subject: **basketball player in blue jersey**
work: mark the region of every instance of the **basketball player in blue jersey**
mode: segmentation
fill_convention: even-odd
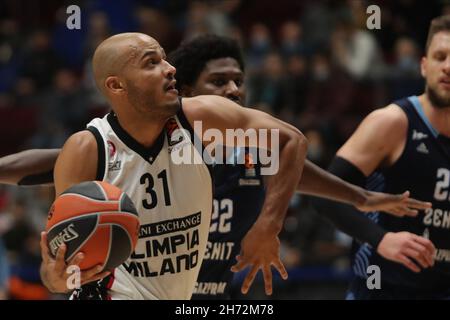
[[[236,152],[244,152],[248,161],[243,165],[218,165],[214,166],[215,186],[214,207],[207,250],[195,291],[194,298],[222,298],[227,296],[232,275],[230,268],[234,262],[234,258],[240,249],[240,242],[255,221],[261,209],[264,199],[264,189],[258,163],[251,163],[248,152],[244,149],[240,149]],[[242,104],[245,99],[245,87],[243,81],[244,66],[238,45],[230,39],[213,36],[205,36],[184,44],[172,54],[172,62],[177,68],[178,87],[183,95],[190,96],[202,94],[211,94],[220,95]],[[365,191],[334,177],[308,162],[298,190],[306,193],[322,196],[349,203],[365,211],[380,209],[399,215],[416,213],[414,209],[422,209],[427,205],[403,196],[394,196]],[[0,182],[18,184],[33,184],[51,182],[51,173],[59,150],[31,150],[7,157],[0,160]],[[418,250],[414,252],[425,261],[429,255],[429,250]],[[394,236],[385,243],[413,241],[411,239],[399,239]],[[250,278],[244,285],[244,293],[251,283]],[[269,285],[266,291],[270,293],[271,289]]]
[[[355,213],[349,214],[340,222],[342,228],[355,228],[366,231],[367,244],[358,244],[355,249],[353,270],[355,274],[347,295],[347,299],[450,299],[450,16],[441,16],[432,20],[427,38],[425,55],[421,62],[421,72],[426,81],[425,91],[422,95],[408,97],[397,101],[368,115],[349,139],[339,150],[329,170],[342,178],[357,184],[370,186],[374,189],[394,193],[404,189],[411,190],[412,196],[432,202],[432,208],[426,209],[424,214],[400,219],[381,212],[374,212],[369,215],[373,220],[359,216]],[[423,245],[419,242],[410,243],[396,259],[403,261],[403,265],[393,263],[383,258],[373,249],[381,245],[394,233],[404,234],[405,231],[430,239],[436,248],[433,266],[419,272],[419,267],[413,254],[407,253]],[[379,267],[379,288],[375,287],[370,290],[367,285],[368,279],[367,269],[371,264]]]

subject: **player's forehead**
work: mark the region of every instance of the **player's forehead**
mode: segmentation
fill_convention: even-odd
[[[225,58],[212,59],[207,62],[203,71],[209,74],[239,75],[243,75],[243,72],[237,60],[231,57],[223,57]]]
[[[432,54],[438,51],[445,51],[450,52],[450,31],[440,31],[435,34],[432,38],[428,51],[429,54]]]
[[[139,61],[149,55],[159,55],[165,58],[166,57],[164,49],[160,45],[154,38],[144,35],[140,36],[136,37],[134,43],[130,45],[134,52],[134,56],[138,62]]]

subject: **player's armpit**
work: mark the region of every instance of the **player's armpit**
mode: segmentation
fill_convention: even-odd
[[[53,182],[53,171],[56,160],[61,149],[31,149],[0,158],[0,183],[19,185],[27,185],[50,184]]]
[[[397,160],[403,150],[406,139],[408,121],[405,113],[397,106],[392,104],[384,108],[374,111],[365,118],[354,133],[338,151],[337,156],[345,159],[357,167],[365,176],[369,176],[376,169],[381,166],[389,166]]]
[[[54,178],[56,194],[56,198],[69,187],[84,181],[90,181],[95,180],[97,171],[97,164],[98,158],[97,143],[93,134],[86,130],[74,134],[67,140],[56,162],[54,174]]]

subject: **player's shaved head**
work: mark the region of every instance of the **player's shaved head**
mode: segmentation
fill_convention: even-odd
[[[159,43],[154,39],[146,34],[138,33],[122,33],[110,37],[103,41],[96,49],[92,60],[94,77],[97,87],[106,95],[105,79],[110,76],[120,76],[123,69],[128,64],[133,63],[142,51],[142,48],[160,48]]]

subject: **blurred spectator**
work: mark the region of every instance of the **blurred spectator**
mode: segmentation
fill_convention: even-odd
[[[333,55],[333,60],[344,70],[357,80],[366,79],[376,79],[382,76],[383,68],[383,64],[378,45],[374,36],[366,30],[362,29],[358,29],[352,16],[346,15],[339,19],[332,34],[331,41],[331,51]]]
[[[15,106],[20,107],[32,107],[36,106],[36,90],[34,81],[30,78],[24,77],[20,77],[16,82],[14,90],[15,102]]]
[[[303,31],[301,27],[297,22],[293,21],[288,21],[282,25],[280,33],[280,52],[284,58],[288,58],[294,55],[307,55],[310,51],[306,46],[302,39],[303,35]]]
[[[395,48],[395,59],[394,64],[390,66],[389,70],[390,80],[391,100],[395,100],[401,97],[408,96],[414,93],[419,94],[421,90],[423,90],[424,83],[420,71],[420,59],[418,47],[411,38],[401,38],[396,41]]]
[[[138,26],[138,31],[151,36],[158,40],[163,48],[169,48],[174,46],[172,42],[173,30],[173,25],[168,17],[162,12],[149,7],[138,7],[136,10],[136,18]]]
[[[23,40],[19,34],[19,30],[18,23],[11,19],[6,19],[4,20],[0,20],[0,92],[3,92],[11,88],[16,80],[20,64],[20,49]]]
[[[87,37],[85,41],[85,57],[88,61],[93,54],[96,48],[100,43],[111,35],[111,30],[110,23],[108,17],[105,13],[100,11],[97,11],[92,13],[89,17],[87,32],[88,32]]]
[[[23,56],[23,64],[21,70],[21,75],[31,78],[34,82],[37,89],[40,90],[50,85],[55,72],[59,64],[57,57],[50,45],[50,38],[48,32],[42,30],[38,30],[33,33],[29,39],[28,44]]]
[[[285,107],[291,111],[295,115],[303,111],[306,107],[308,91],[309,91],[309,72],[307,68],[307,61],[305,57],[297,54],[290,56],[287,62],[287,73],[286,80],[284,86],[284,91]]]
[[[277,52],[273,52],[265,57],[263,68],[261,73],[256,73],[251,76],[249,85],[250,87],[249,104],[252,106],[257,106],[262,109],[277,114],[282,111],[284,104],[283,88],[284,80],[284,67],[281,56]]]
[[[247,51],[247,73],[251,74],[257,70],[262,67],[265,57],[270,53],[272,44],[271,36],[268,28],[266,25],[258,23],[252,26],[249,37],[249,41]]]
[[[61,123],[72,132],[83,129],[86,122],[86,111],[87,105],[85,92],[84,91],[80,84],[80,80],[72,70],[66,69],[61,69],[57,71],[54,80],[54,91],[53,91],[47,95],[45,104],[46,110],[46,116],[53,119],[57,122]]]
[[[310,62],[311,70],[309,78],[308,95],[306,107],[300,118],[300,127],[317,126],[332,119],[334,115],[338,115],[341,110],[348,106],[351,96],[352,85],[347,78],[344,82],[345,76],[341,73],[334,70],[328,57],[325,53],[315,53],[311,58]]]

